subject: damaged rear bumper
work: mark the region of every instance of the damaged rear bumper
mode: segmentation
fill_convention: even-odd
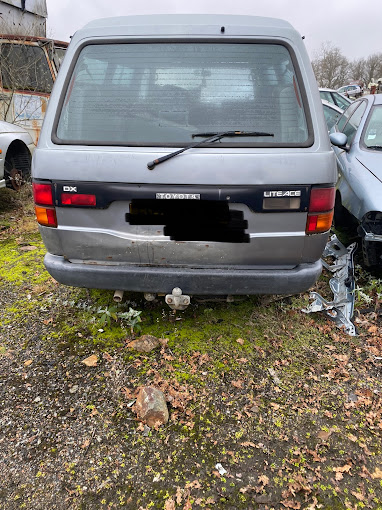
[[[158,266],[120,265],[113,266],[77,263],[71,263],[63,257],[47,253],[44,259],[44,263],[50,275],[60,283],[71,286],[90,288],[113,289],[142,292],[159,293],[170,293],[174,287],[180,287],[184,293],[196,295],[222,295],[279,294],[297,294],[305,291],[313,285],[321,273],[322,267],[321,260],[308,264],[301,264],[291,269],[235,269],[234,267],[218,268],[162,267]]]

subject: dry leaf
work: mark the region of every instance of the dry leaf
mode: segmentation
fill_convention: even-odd
[[[258,478],[258,482],[262,484],[264,485],[262,486],[264,486],[268,485],[269,481],[269,478],[265,475],[260,475]]]
[[[328,431],[321,430],[317,435],[318,438],[323,440],[325,441],[329,438],[332,433],[332,429],[331,429]]]
[[[87,448],[90,444],[90,440],[88,439],[87,438],[81,446],[82,450],[83,449]]]
[[[335,479],[338,481],[342,480],[343,476],[342,472],[343,473],[346,472],[350,474],[350,471],[352,467],[351,464],[345,464],[344,466],[336,467],[333,468],[333,471],[335,471]]]
[[[181,504],[182,500],[182,491],[180,487],[177,487],[176,496],[176,502],[179,506]]]
[[[244,340],[242,338],[239,338],[235,341],[241,345],[245,344],[244,343]]]
[[[173,499],[172,498],[168,498],[170,499],[167,499],[164,506],[164,510],[175,510],[175,503]]]
[[[33,251],[37,249],[37,247],[32,245],[28,246],[23,246],[19,248],[21,252],[22,251]]]
[[[92,355],[87,358],[81,361],[85,364],[85,365],[89,367],[93,367],[97,366],[98,357],[96,355]]]
[[[257,448],[257,445],[252,442],[244,442],[240,444],[242,445],[241,446],[247,447],[249,446],[255,448]]]
[[[373,479],[382,479],[382,470],[377,467],[373,473],[371,475]]]
[[[162,347],[167,347],[169,340],[169,338],[158,338],[159,342],[160,343]]]
[[[235,381],[231,381],[232,386],[233,386],[240,389],[243,388],[243,382],[242,380],[239,380]]]
[[[33,361],[34,360],[30,359],[24,362],[24,366],[26,366],[26,367],[31,365],[33,362]]]

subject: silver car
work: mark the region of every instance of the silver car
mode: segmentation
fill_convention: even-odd
[[[25,180],[30,179],[31,169],[31,162],[32,156],[35,146],[29,133],[23,128],[17,125],[2,121],[0,121],[0,188],[6,186],[15,190],[19,190]]]
[[[115,17],[92,22],[74,35],[52,93],[32,168],[37,216],[47,252],[44,263],[53,277],[66,285],[163,293],[213,294],[299,293],[310,287],[321,273],[321,257],[332,221],[337,172],[314,75],[301,37],[286,21],[246,16],[198,15]]]
[[[358,226],[358,232],[362,239],[363,256],[366,265],[371,266],[382,265],[382,95],[369,95],[355,101],[344,113],[332,129],[330,137],[336,154],[339,173],[339,178],[337,187],[335,220],[338,225],[348,224],[349,219],[355,219]]]
[[[327,88],[319,88],[320,95],[321,99],[329,102],[335,105],[343,110],[347,108],[352,102],[353,100],[341,94],[335,90]]]

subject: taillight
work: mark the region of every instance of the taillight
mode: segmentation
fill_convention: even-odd
[[[62,205],[87,206],[96,206],[96,196],[91,194],[81,194],[61,193],[61,201]]]
[[[44,205],[53,205],[53,197],[51,184],[45,184],[33,183],[33,192],[34,200],[35,204]]]
[[[57,227],[57,222],[56,213],[54,208],[49,208],[37,206],[35,206],[35,210],[36,216],[38,223],[45,226],[56,227]]]
[[[334,186],[329,188],[312,188],[310,196],[309,208],[309,212],[319,212],[328,211],[333,209],[335,201],[335,190]]]
[[[326,232],[330,229],[333,217],[333,211],[335,200],[335,187],[329,187],[327,188],[312,188],[310,198],[307,222],[306,227],[306,233],[309,234]]]
[[[57,227],[57,219],[55,210],[54,206],[52,188],[51,184],[47,184],[33,183],[33,191],[35,206],[35,210],[36,216],[38,223],[44,226]]]

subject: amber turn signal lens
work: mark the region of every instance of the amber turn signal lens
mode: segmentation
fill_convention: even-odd
[[[306,233],[310,234],[315,233],[322,233],[330,230],[333,218],[333,210],[332,212],[321,214],[313,215],[309,215],[307,219]]]
[[[54,208],[47,208],[43,207],[35,206],[35,211],[37,220],[39,224],[46,226],[53,227],[57,227],[57,222],[56,213]]]

